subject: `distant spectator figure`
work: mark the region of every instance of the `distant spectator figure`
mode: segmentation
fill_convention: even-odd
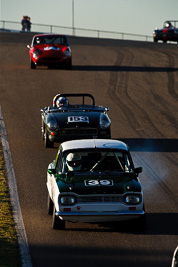
[[[30,20],[30,17],[26,16],[23,16],[22,21],[21,19],[22,31],[29,31],[27,32],[31,31],[31,24],[32,24]]]
[[[27,30],[28,32],[31,31],[31,24],[32,24],[30,20],[31,20],[30,17],[27,17]]]
[[[22,29],[22,31],[25,31],[27,23],[26,15],[25,17],[24,15],[21,21]]]

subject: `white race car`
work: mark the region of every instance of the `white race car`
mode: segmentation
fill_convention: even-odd
[[[48,213],[53,216],[53,229],[65,229],[65,221],[78,222],[99,222],[118,221],[135,219],[142,224],[145,220],[145,215],[143,195],[140,182],[138,178],[138,174],[143,171],[141,167],[135,168],[127,145],[120,141],[109,139],[87,139],[83,140],[67,141],[60,145],[55,160],[49,164],[47,174],[48,204]]]

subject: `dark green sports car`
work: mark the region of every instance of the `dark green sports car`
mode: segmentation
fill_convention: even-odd
[[[111,121],[107,113],[109,109],[102,106],[96,106],[94,97],[89,94],[59,94],[54,97],[53,102],[53,106],[41,109],[42,125],[42,138],[44,141],[46,147],[53,147],[54,142],[61,142],[69,140],[81,139],[98,138],[111,138]]]
[[[172,21],[172,20],[170,21],[165,21],[163,26],[164,27],[160,29],[156,28],[153,32],[153,38],[154,42],[158,42],[160,40],[164,42],[165,44],[168,41],[173,41],[178,42],[178,28],[176,27],[176,23],[178,23],[178,21],[176,20]],[[174,27],[172,23],[174,23],[175,26]]]

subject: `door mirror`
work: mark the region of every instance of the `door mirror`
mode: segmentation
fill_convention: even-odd
[[[135,168],[134,171],[137,175],[138,174],[142,172],[142,167],[137,167],[139,168]]]
[[[48,169],[48,173],[50,174],[54,174],[52,175],[56,174],[56,170],[54,169]]]

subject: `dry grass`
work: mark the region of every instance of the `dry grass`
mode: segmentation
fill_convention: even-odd
[[[21,266],[21,261],[20,257],[19,250],[16,233],[12,213],[11,205],[8,187],[5,175],[3,156],[2,147],[0,143],[0,267],[13,266],[13,267],[20,266]]]

